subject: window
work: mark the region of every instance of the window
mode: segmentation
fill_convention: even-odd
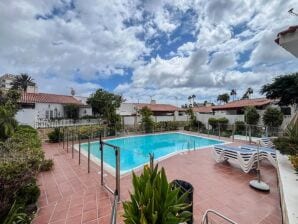
[[[50,119],[54,118],[53,117],[53,110],[50,110]]]
[[[50,111],[46,110],[45,115],[46,119],[49,119],[49,112]]]

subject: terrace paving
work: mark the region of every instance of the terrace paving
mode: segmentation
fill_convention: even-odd
[[[159,162],[159,167],[164,166],[169,180],[178,179],[182,179],[191,183],[194,188],[194,223],[200,223],[204,212],[208,209],[213,209],[220,212],[240,224],[278,224],[282,223],[282,216],[281,212],[279,190],[277,184],[277,176],[276,171],[270,164],[265,161],[261,162],[261,171],[263,180],[269,184],[271,189],[269,193],[258,192],[248,186],[248,182],[257,175],[253,172],[247,174],[243,173],[235,164],[223,163],[225,164],[217,164],[212,157],[211,148],[207,148],[176,155]],[[38,180],[41,190],[41,195],[38,202],[38,211],[33,223],[49,223],[53,224],[64,223],[98,223],[102,224],[109,223],[113,198],[112,194],[107,192],[100,184],[99,166],[91,162],[91,166],[90,173],[87,172],[87,159],[82,155],[81,165],[78,164],[78,153],[74,152],[74,158],[72,158],[70,149],[68,153],[58,144],[44,144],[43,147],[47,158],[53,158],[54,162],[54,169],[48,172],[44,172],[39,175]],[[121,200],[129,199],[129,191],[132,190],[131,185],[131,175],[128,174],[121,177]],[[113,189],[114,186],[114,179],[110,174],[106,173],[105,180]],[[118,208],[118,216],[117,223],[123,223],[121,216],[123,213],[121,203]],[[232,145],[239,145],[239,142]]]

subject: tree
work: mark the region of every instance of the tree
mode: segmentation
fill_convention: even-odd
[[[69,119],[72,119],[77,120],[79,117],[79,106],[75,104],[68,104],[64,106],[64,116]]]
[[[150,133],[152,132],[154,123],[152,119],[151,118],[151,117],[153,114],[151,110],[146,106],[144,107],[140,110],[140,113],[142,117],[141,121],[142,125],[142,126],[144,129],[146,133]]]
[[[24,92],[28,92],[27,91],[28,86],[33,85],[34,85],[34,80],[29,75],[25,73],[21,73],[20,75],[16,76],[15,80],[12,83],[12,88],[17,90],[20,89],[24,91]]]
[[[188,96],[189,106],[191,106],[191,102],[192,96]]]
[[[7,105],[3,105],[1,106],[0,107],[0,140],[4,140],[11,136],[14,132],[17,126],[17,122],[14,117],[14,109]]]
[[[276,77],[271,84],[267,84],[262,87],[260,91],[261,94],[265,94],[268,99],[279,99],[279,105],[283,106],[297,104],[298,102],[298,72],[296,73]]]
[[[236,89],[232,89],[230,93],[230,94],[233,98],[233,102],[235,100],[237,93],[236,94]]]
[[[189,116],[189,126],[192,131],[196,131],[198,127],[198,123],[195,115],[192,109],[193,108],[189,108],[186,112]]]
[[[246,107],[245,112],[245,120],[247,124],[252,125],[256,125],[258,123],[260,116],[255,107]]]
[[[218,101],[226,103],[228,103],[230,99],[230,97],[228,93],[226,93],[218,95],[217,100]]]
[[[119,95],[114,94],[109,92],[102,89],[99,89],[94,93],[87,99],[87,103],[91,106],[94,114],[103,117],[105,120],[109,115],[109,113],[114,112],[112,113],[116,112],[116,109],[119,108],[122,101],[122,97]]]
[[[247,90],[247,92],[250,99],[252,94],[253,94],[253,90],[250,86]]]
[[[268,107],[264,113],[263,117],[263,121],[266,126],[273,127],[278,127],[282,124],[283,120],[283,116],[282,112],[277,109],[278,108],[273,108],[269,107],[269,109]]]
[[[253,93],[253,90],[250,86],[246,91],[242,97],[242,99],[249,99]]]

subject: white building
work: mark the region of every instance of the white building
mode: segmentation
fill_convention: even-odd
[[[26,124],[36,128],[36,123],[43,121],[58,120],[65,118],[64,106],[70,104],[79,106],[79,117],[87,116],[88,115],[92,115],[92,108],[84,102],[81,101],[72,96],[62,95],[43,93],[23,93],[20,100],[20,105],[21,109],[17,112],[16,117],[17,121],[21,124]]]
[[[7,91],[12,88],[12,84],[16,77],[15,75],[9,74],[4,74],[4,75],[0,77],[0,90],[5,91]],[[33,83],[27,87],[27,93],[37,93],[38,91],[37,85],[34,83]]]
[[[269,107],[279,107],[274,100],[263,98],[257,98],[255,99],[245,99],[232,101],[228,103],[221,105],[212,106],[206,107],[199,107],[193,109],[196,114],[197,119],[203,123],[207,126],[209,118],[219,118],[224,117],[229,120],[229,124],[233,124],[237,121],[245,121],[244,118],[245,107],[252,106],[256,108],[258,113],[260,114],[259,125],[263,125],[262,117],[265,111]],[[284,114],[284,119],[283,123],[281,127],[284,128],[288,124],[295,113],[295,107],[283,107],[279,109],[281,109]]]
[[[117,109],[117,114],[118,114],[122,117],[122,121],[124,125],[133,125],[135,126],[140,123],[141,119],[140,113],[139,112],[143,107],[147,107],[151,110],[153,114],[152,118],[155,122],[164,121],[187,121],[187,116],[185,112],[185,109],[181,108],[168,104],[158,104],[154,101],[150,102],[152,103],[122,103],[120,107],[120,108]]]

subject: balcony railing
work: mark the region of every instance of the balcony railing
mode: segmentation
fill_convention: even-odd
[[[70,119],[59,119],[55,120],[43,119],[37,119],[35,122],[34,127],[37,128],[50,128],[61,127],[74,126],[91,125],[95,124],[99,124],[100,120],[98,119],[80,119],[76,120]]]

